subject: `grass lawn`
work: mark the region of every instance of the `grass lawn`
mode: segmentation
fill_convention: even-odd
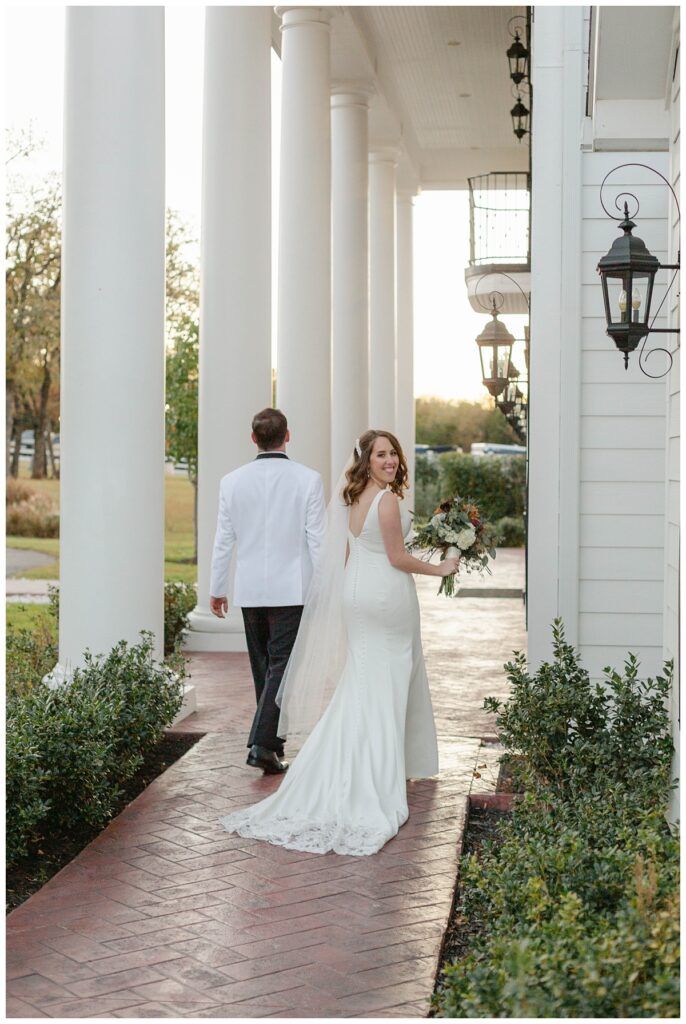
[[[165,476],[165,580],[179,580],[185,582],[196,582],[198,568],[190,562],[194,551],[193,518],[193,488],[188,478]],[[28,570],[20,574],[23,578],[44,579],[59,579],[59,540],[50,538],[7,537],[6,542],[8,547],[46,552],[55,556],[55,562],[48,565]],[[59,480],[33,480],[29,483],[35,490],[50,494],[55,501],[59,501]],[[20,477],[26,478],[23,472]]]
[[[19,479],[27,483],[31,488],[40,493],[48,494],[54,501],[59,502],[59,488],[60,484],[59,480],[49,479],[42,479],[34,480],[30,478],[29,466],[21,465],[19,472]]]
[[[40,625],[47,624],[55,632],[55,620],[51,613],[49,605],[28,603],[24,604],[10,602],[6,603],[6,621],[7,629],[19,630],[24,629],[34,632]]]

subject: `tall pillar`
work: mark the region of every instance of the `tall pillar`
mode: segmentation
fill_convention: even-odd
[[[321,472],[327,492],[330,483],[331,431],[331,225],[330,48],[330,12],[322,7],[276,8],[282,17],[282,102],[278,284],[277,404],[288,418],[292,441],[288,449],[293,458]]]
[[[83,662],[83,652],[106,653],[119,641],[138,642],[141,629],[154,632],[156,658],[163,654],[164,498],[165,154],[164,117],[164,9],[160,7],[67,7],[65,96],[61,418],[61,501],[59,662],[52,679],[58,681]]]
[[[537,9],[531,74],[537,102],[533,106],[532,178],[537,184],[532,193],[531,226],[531,255],[532,275],[528,426],[529,444],[528,489],[528,521],[527,578],[528,657],[532,672],[552,657],[551,620],[556,616],[563,618],[567,642],[576,646],[582,642],[579,611],[580,581],[579,563],[582,477],[580,455],[582,350],[580,337],[581,269],[582,265],[581,208],[583,189],[579,126],[583,124],[584,18],[582,7],[548,7]]]
[[[415,426],[413,270],[413,203],[416,190],[406,188],[398,191],[397,196],[397,385],[396,412],[396,433],[405,453],[408,465],[410,487],[406,497],[410,508],[414,508]]]
[[[332,473],[337,475],[350,456],[355,439],[369,427],[368,390],[369,331],[368,281],[368,119],[369,91],[341,87],[332,95],[332,224],[333,284],[332,307],[333,346],[332,359],[333,378],[331,426],[332,432]]]
[[[241,613],[233,608],[226,620],[215,617],[209,610],[211,556],[217,520],[219,482],[223,475],[254,458],[257,451],[250,437],[252,416],[271,403],[271,203],[270,138],[271,14],[269,7],[217,7],[206,8],[203,134],[203,182],[201,240],[201,305],[199,378],[198,605],[190,617],[191,629],[186,645],[190,650],[242,650],[245,644]]]
[[[370,428],[395,430],[396,425],[397,352],[396,343],[396,169],[398,154],[396,149],[383,148],[372,150],[369,159],[370,263],[369,267],[370,283],[370,366]]]

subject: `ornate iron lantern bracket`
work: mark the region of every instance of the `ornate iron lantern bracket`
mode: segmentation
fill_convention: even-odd
[[[622,192],[615,197],[615,209],[622,210],[619,200],[623,200],[623,217],[617,217],[608,210],[603,201],[603,189],[609,176],[623,167],[641,167],[654,173],[665,183],[672,193],[680,223],[680,210],[677,196],[668,180],[653,168],[641,163],[625,163],[610,170],[601,183],[599,196],[602,207],[608,218],[621,221],[618,226],[623,232],[622,238],[616,238],[608,253],[600,259],[597,269],[601,279],[606,321],[606,333],[613,338],[619,351],[623,353],[625,368],[628,368],[629,355],[643,342],[639,356],[639,368],[648,377],[658,379],[666,375],[673,365],[673,358],[668,349],[656,347],[645,352],[648,335],[652,333],[680,333],[679,328],[657,328],[653,326],[680,270],[680,251],[675,264],[662,264],[650,253],[642,239],[632,234],[635,224],[629,214],[628,198],[636,203],[635,216],[641,206],[634,193]],[[655,276],[659,270],[673,270],[674,274],[658,308],[651,318],[651,306]],[[654,352],[664,352],[670,361],[667,370],[660,374],[649,373],[642,363]]]

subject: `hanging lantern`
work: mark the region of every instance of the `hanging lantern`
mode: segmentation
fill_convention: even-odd
[[[517,86],[527,77],[529,52],[520,39],[518,29],[515,33],[514,41],[507,51],[507,55],[510,71],[510,77]]]
[[[510,380],[496,404],[499,409],[507,418],[512,414],[516,404],[518,389],[515,380]]]
[[[494,398],[501,394],[508,384],[510,376],[510,363],[512,347],[515,340],[504,324],[498,320],[498,313],[494,299],[492,310],[492,320],[488,323],[476,339],[479,350],[484,385]]]
[[[607,328],[607,334],[612,337],[619,351],[624,354],[625,368],[628,368],[629,354],[635,350],[639,343],[650,331],[649,320],[655,275],[660,267],[658,259],[651,254],[642,239],[631,234],[636,224],[629,218],[628,205],[624,202],[624,220],[618,225],[624,234],[614,241],[609,252],[600,259],[597,267],[601,280]]]
[[[520,142],[524,136],[528,133],[527,121],[530,111],[523,103],[520,95],[518,93],[516,103],[510,111],[513,125],[513,131]]]

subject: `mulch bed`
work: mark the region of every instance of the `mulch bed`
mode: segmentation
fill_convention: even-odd
[[[478,920],[464,918],[461,912],[462,906],[463,888],[458,875],[458,883],[450,920],[445,935],[440,968],[438,974],[439,979],[445,965],[451,961],[461,959],[469,953],[475,938],[485,930],[485,923]],[[472,807],[469,814],[468,826],[464,838],[463,855],[473,854],[478,858],[485,843],[497,841],[503,822],[511,817],[511,812],[489,808],[483,809]]]
[[[462,916],[463,888],[459,874],[459,868],[452,911],[445,935],[435,991],[438,992],[444,967],[450,962],[462,959],[472,950],[475,939],[485,931],[485,922],[473,919],[469,920]],[[504,822],[511,818],[511,812],[490,808],[482,808],[471,806],[463,842],[462,855],[473,854],[478,859],[485,843],[497,842]],[[513,793],[513,767],[511,754],[502,757],[496,790],[497,793]],[[435,1013],[431,1010],[428,1016],[433,1017]]]
[[[501,793],[512,793],[518,791],[520,787],[516,786],[514,776],[517,762],[522,760],[517,755],[505,754],[501,759],[499,774],[496,786],[496,792]]]
[[[26,900],[75,857],[101,832],[103,828],[95,828],[67,837],[44,837],[21,862],[7,870],[6,913],[10,912]],[[112,817],[117,815],[157,777],[188,751],[202,737],[202,733],[165,733],[160,743],[149,753],[137,774],[128,781],[114,810]]]

